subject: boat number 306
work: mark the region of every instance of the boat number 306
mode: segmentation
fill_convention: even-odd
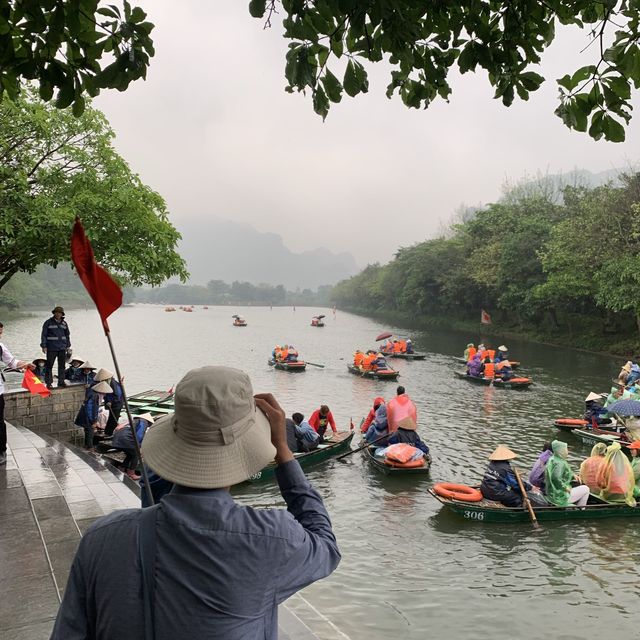
[[[464,518],[469,519],[481,521],[484,519],[484,513],[482,512],[466,510],[464,512]]]

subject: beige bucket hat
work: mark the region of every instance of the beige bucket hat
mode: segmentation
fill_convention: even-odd
[[[95,376],[95,381],[98,382],[107,380],[113,377],[113,373],[112,373],[107,370],[103,368],[100,368],[97,372]]]
[[[489,460],[494,461],[505,461],[514,459],[518,457],[514,452],[504,445],[499,445],[488,457]]]
[[[175,412],[158,420],[146,433],[142,451],[145,463],[164,479],[184,486],[198,488],[222,488],[243,482],[262,469],[274,459],[276,451],[271,442],[271,432],[268,420],[255,404],[251,382],[247,374],[237,369],[217,366],[208,366],[189,371],[178,384],[175,391]]]
[[[594,392],[590,392],[586,398],[585,397],[585,402],[587,402],[595,400],[601,400],[602,398],[600,395]]]
[[[111,393],[114,391],[108,383],[104,381],[101,381],[95,384],[90,388],[98,393],[105,394]]]

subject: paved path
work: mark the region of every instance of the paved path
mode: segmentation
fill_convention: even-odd
[[[87,454],[83,451],[25,429],[7,424],[9,447],[6,466],[0,467],[0,637],[4,640],[45,640],[49,638],[71,565],[81,535],[96,518],[117,509],[139,507],[139,487],[110,465]],[[295,595],[279,610],[280,640],[349,640],[301,595]]]

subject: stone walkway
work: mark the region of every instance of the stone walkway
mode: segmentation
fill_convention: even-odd
[[[6,466],[0,466],[0,637],[4,640],[44,640],[49,638],[71,565],[81,535],[95,519],[114,510],[140,506],[138,486],[113,467],[81,450],[23,428],[7,424],[9,446]],[[348,638],[299,594],[289,599],[279,610],[280,640],[343,640]]]

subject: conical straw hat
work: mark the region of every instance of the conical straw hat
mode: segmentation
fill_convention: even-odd
[[[113,373],[112,373],[107,370],[103,368],[100,368],[96,374],[95,379],[96,382],[104,381],[109,379],[113,377]]]
[[[101,381],[91,387],[94,392],[105,394],[112,393],[113,391],[110,385],[104,381]]]
[[[594,392],[590,392],[588,396],[585,398],[585,402],[587,402],[595,400],[600,400],[602,399],[600,395]]]
[[[152,425],[155,421],[155,420],[151,414],[152,413],[146,412],[148,413],[139,414],[135,414],[131,417],[135,418],[139,418],[151,423]]]
[[[81,363],[80,369],[89,369],[94,370],[97,368],[88,361]]]
[[[498,445],[498,447],[489,455],[488,459],[492,461],[505,461],[517,458],[518,456],[512,451],[504,445]]]

